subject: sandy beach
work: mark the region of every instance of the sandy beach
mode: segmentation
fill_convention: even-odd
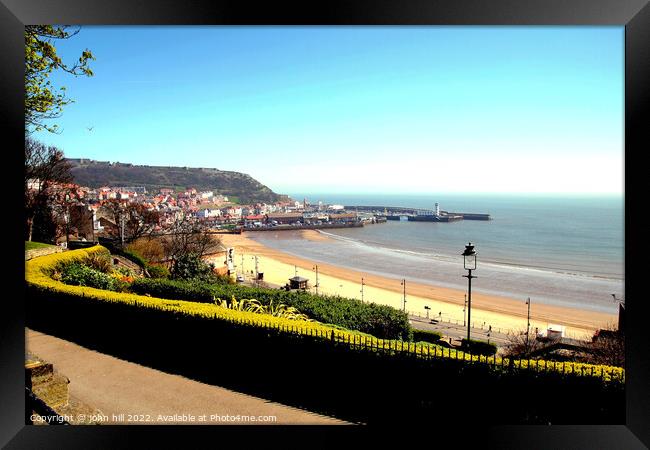
[[[392,279],[297,257],[265,246],[243,235],[225,234],[220,236],[224,245],[235,248],[235,263],[240,274],[242,262],[247,279],[253,275],[255,270],[255,256],[257,256],[258,271],[264,273],[264,281],[278,285],[285,285],[295,273],[309,279],[310,292],[315,292],[315,266],[318,265],[318,293],[336,295],[361,299],[361,277],[364,281],[363,300],[392,306],[399,309],[403,308],[403,287],[399,278]],[[589,339],[597,329],[616,323],[616,315],[577,309],[533,303],[531,307],[531,329],[546,330],[551,323],[565,326],[565,336],[583,339]],[[464,316],[463,308],[466,291],[439,287],[412,282],[406,279],[406,308],[410,313],[426,316],[424,306],[430,306],[429,317],[462,324]],[[527,307],[524,299],[518,299],[488,295],[473,291],[471,315],[473,327],[490,326],[496,331],[526,331]],[[330,238],[314,230],[301,230],[302,239],[326,241]]]

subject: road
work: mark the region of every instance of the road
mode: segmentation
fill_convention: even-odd
[[[333,425],[347,422],[237,392],[217,386],[206,384],[177,375],[167,373],[120,359],[82,347],[74,343],[26,328],[26,345],[28,351],[53,364],[54,369],[70,379],[69,389],[70,395],[101,411],[106,418],[97,420],[102,424],[297,424]],[[198,418],[206,414],[205,422]]]
[[[419,330],[436,331],[442,333],[446,341],[452,338],[452,343],[456,345],[460,344],[460,340],[467,337],[467,327],[451,323],[445,322],[432,323],[426,318],[410,315],[409,317],[412,327]],[[471,328],[471,338],[478,340],[488,341],[495,344],[500,347],[509,343],[509,336],[505,334],[494,331],[489,331],[489,329]]]

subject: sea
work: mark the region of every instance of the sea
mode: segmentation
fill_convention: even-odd
[[[462,253],[466,244],[471,242],[477,253],[477,267],[472,285],[473,292],[479,292],[535,302],[615,314],[619,307],[615,298],[624,299],[624,198],[621,194],[608,196],[448,194],[432,195],[324,194],[305,193],[290,194],[292,198],[314,204],[370,205],[433,209],[437,201],[442,211],[491,214],[491,221],[462,221],[445,223],[393,221],[356,228],[319,230],[330,240],[316,241],[302,238],[301,233],[291,231],[246,233],[249,237],[269,247],[316,262],[323,262],[377,275],[463,290],[467,289]]]

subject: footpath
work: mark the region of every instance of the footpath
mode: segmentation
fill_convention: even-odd
[[[228,424],[293,424],[308,425],[347,424],[348,422],[251,396],[139,365],[88,349],[71,342],[26,328],[26,351],[46,360],[54,365],[55,370],[69,378],[70,396],[96,408],[102,413],[93,422],[100,424],[205,424],[209,425]]]

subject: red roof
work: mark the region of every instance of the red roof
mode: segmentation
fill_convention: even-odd
[[[263,215],[250,215],[243,217],[248,220],[260,220],[264,219],[265,216]]]

